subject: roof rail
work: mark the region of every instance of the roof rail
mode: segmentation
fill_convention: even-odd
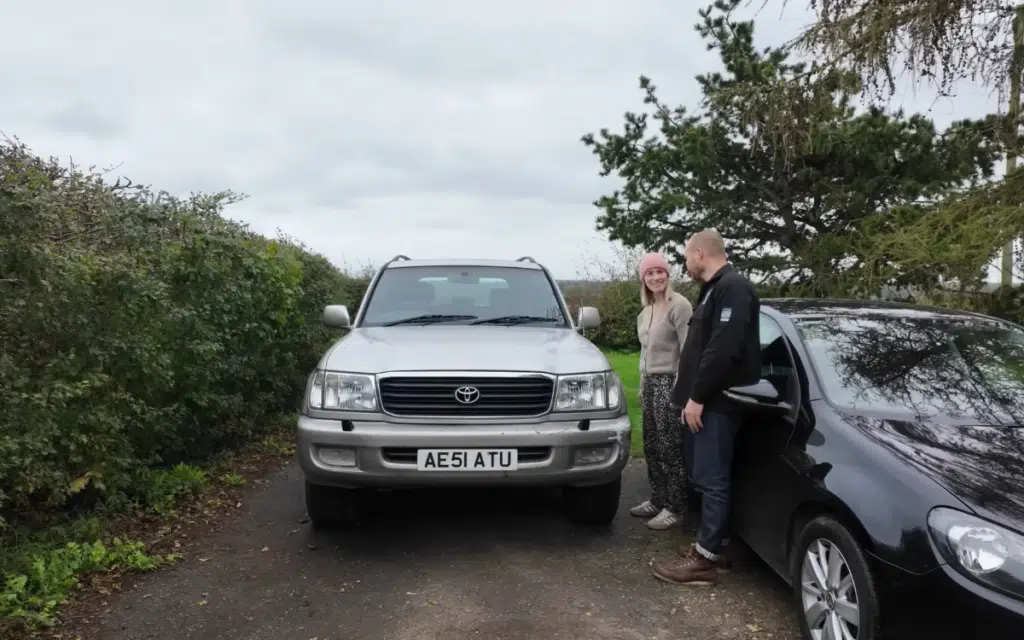
[[[407,261],[411,259],[407,256],[402,254],[398,254],[391,259],[385,264],[390,264],[399,260],[405,260]]]
[[[520,262],[530,262],[535,264],[539,264],[536,260],[529,256],[524,256],[519,258],[515,261]]]

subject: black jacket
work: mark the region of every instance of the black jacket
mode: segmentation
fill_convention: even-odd
[[[729,409],[721,396],[721,391],[730,387],[755,383],[760,379],[761,361],[759,330],[759,298],[751,282],[728,263],[702,286],[689,325],[687,336],[681,354],[677,376],[671,397],[672,406],[682,408],[691,399],[711,409]]]

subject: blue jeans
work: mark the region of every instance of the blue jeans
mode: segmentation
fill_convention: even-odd
[[[703,427],[696,433],[691,432],[687,426],[684,436],[684,454],[690,482],[702,496],[699,526],[697,530],[697,551],[706,556],[714,556],[722,552],[724,540],[729,537],[732,458],[737,434],[742,420],[741,414],[737,413],[705,410],[701,417]]]

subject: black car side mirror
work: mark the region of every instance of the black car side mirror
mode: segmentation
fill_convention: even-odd
[[[751,385],[732,387],[724,391],[723,395],[732,403],[741,409],[782,414],[789,413],[792,409],[791,405],[781,399],[775,386],[766,379],[762,379],[758,382]]]

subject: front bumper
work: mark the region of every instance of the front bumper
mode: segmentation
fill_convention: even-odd
[[[627,416],[589,421],[589,429],[581,430],[579,419],[525,424],[488,424],[484,425],[401,423],[369,420],[357,414],[347,414],[334,420],[300,415],[297,427],[297,457],[309,483],[346,488],[404,488],[450,486],[584,486],[608,482],[619,476],[629,460],[631,427]],[[513,471],[417,471],[415,452],[417,448],[488,449],[518,448],[520,452],[518,468]],[[577,465],[576,451],[595,447],[607,447],[608,457],[603,461]],[[349,424],[351,430],[342,429],[343,419]],[[347,449],[344,456],[337,455],[337,449]],[[346,458],[344,467],[336,461],[342,457]]]
[[[894,637],[915,637],[957,640],[980,638],[987,640],[1020,640],[1024,626],[1024,601],[1011,598],[970,580],[949,565],[943,565],[924,574],[916,576],[877,560],[875,564],[876,581],[882,593],[882,616]]]

